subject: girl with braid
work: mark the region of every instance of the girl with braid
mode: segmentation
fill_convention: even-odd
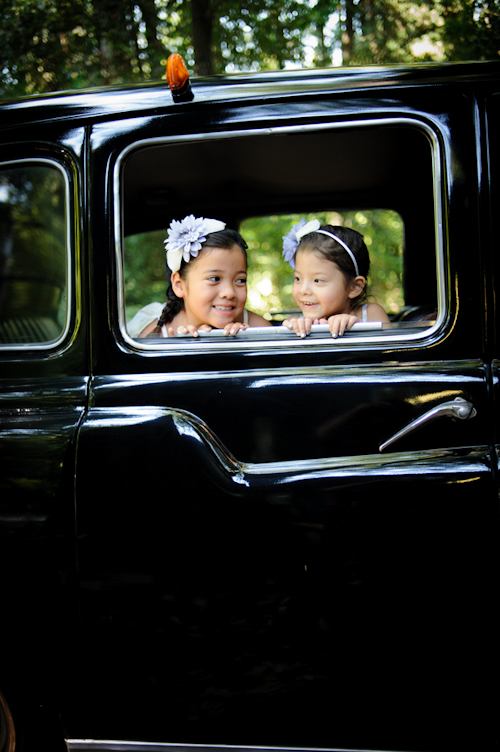
[[[200,331],[209,331],[213,328],[223,329],[225,335],[234,335],[250,326],[271,326],[267,320],[245,308],[247,293],[247,268],[246,243],[239,233],[226,227],[224,223],[214,219],[198,218],[191,215],[180,221],[172,220],[165,243],[167,255],[167,264],[171,272],[170,284],[167,293],[167,302],[158,320],[154,320],[142,329],[138,337],[156,336],[171,337],[186,333],[198,338]]]

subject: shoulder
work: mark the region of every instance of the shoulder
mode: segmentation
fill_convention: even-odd
[[[185,311],[180,311],[167,325],[163,325],[162,330],[162,336],[166,336],[165,333],[168,328],[173,328],[175,332],[179,326],[182,326],[186,324],[186,320]],[[157,324],[157,320],[155,320],[144,329],[141,332],[139,336],[140,338],[145,337],[155,329]]]
[[[141,330],[139,334],[135,335],[138,338],[142,338],[146,337],[156,329],[157,325],[157,321],[155,318],[155,320],[149,323],[146,327]]]
[[[376,321],[389,322],[389,318],[387,314],[380,304],[376,303],[367,303],[367,321]]]
[[[261,316],[251,311],[247,311],[248,317],[248,323],[250,327],[272,326],[270,322]]]
[[[127,327],[130,337],[136,337],[140,336],[145,328],[152,323],[156,326],[156,322],[161,314],[165,303],[153,302],[139,310],[132,319],[128,322]]]

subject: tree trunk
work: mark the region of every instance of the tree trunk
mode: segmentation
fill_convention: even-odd
[[[213,11],[211,0],[191,0],[193,42],[195,53],[195,73],[198,75],[211,75],[214,71],[212,52]]]
[[[354,36],[353,27],[353,21],[355,10],[353,0],[346,0],[345,5],[345,27],[342,33],[342,61],[344,66],[350,64],[353,58],[353,41]]]
[[[156,7],[154,0],[140,0],[139,5],[145,25],[145,34],[148,45],[147,50],[148,60],[151,70],[151,75],[152,79],[159,78],[165,71],[160,61],[168,56],[162,43],[158,40],[156,30],[157,32],[158,17]]]

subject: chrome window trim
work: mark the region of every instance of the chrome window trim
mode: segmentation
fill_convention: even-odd
[[[406,115],[314,124],[256,128],[223,132],[210,132],[141,139],[127,146],[118,156],[113,173],[113,201],[118,312],[118,319],[121,335],[126,345],[143,354],[169,353],[174,354],[214,353],[238,350],[258,352],[299,347],[304,348],[345,347],[354,348],[394,348],[421,343],[442,334],[446,318],[446,282],[443,234],[443,195],[442,181],[449,163],[449,153],[445,155],[440,147],[436,123],[434,128],[421,118]],[[434,324],[419,331],[403,335],[395,329],[393,335],[387,333],[383,336],[361,334],[347,338],[334,339],[330,336],[313,340],[287,337],[279,341],[273,336],[270,341],[219,337],[216,342],[202,338],[189,341],[185,339],[145,339],[140,341],[129,337],[126,326],[123,257],[123,210],[120,189],[123,162],[130,153],[144,147],[172,144],[257,136],[268,136],[305,132],[345,130],[356,128],[404,125],[421,130],[428,138],[431,144],[434,206],[434,234],[435,238],[438,316]],[[446,142],[443,138],[443,149],[447,152]]]
[[[38,157],[24,158],[0,162],[0,170],[10,166],[19,166],[27,163],[41,165],[48,165],[57,169],[63,177],[65,189],[65,208],[66,246],[66,279],[67,283],[65,324],[58,339],[45,342],[21,343],[0,343],[0,352],[9,351],[41,351],[54,350],[60,347],[67,337],[70,329],[71,312],[73,304],[73,248],[71,228],[71,216],[70,185],[68,173],[60,163],[53,159]]]
[[[129,741],[125,740],[75,739],[68,738],[65,742],[69,752],[113,752],[314,752],[316,748],[300,747],[267,747],[224,745],[219,746],[208,744],[188,744],[165,742]],[[315,751],[318,752],[328,752],[327,748]]]

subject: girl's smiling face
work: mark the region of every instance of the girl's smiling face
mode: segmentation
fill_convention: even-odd
[[[189,265],[185,279],[181,278],[179,272],[172,274],[172,286],[176,295],[184,299],[184,309],[187,323],[196,326],[207,324],[215,328],[222,329],[226,324],[242,320],[247,294],[247,276],[245,255],[238,245],[228,249],[205,247]]]
[[[327,318],[334,314],[351,312],[351,300],[359,294],[360,290],[359,285],[355,282],[348,282],[344,274],[335,262],[328,260],[318,253],[311,249],[300,249],[297,253],[295,259],[295,274],[292,294],[294,299],[300,308],[304,317],[314,319]],[[356,280],[363,279],[357,276]]]

